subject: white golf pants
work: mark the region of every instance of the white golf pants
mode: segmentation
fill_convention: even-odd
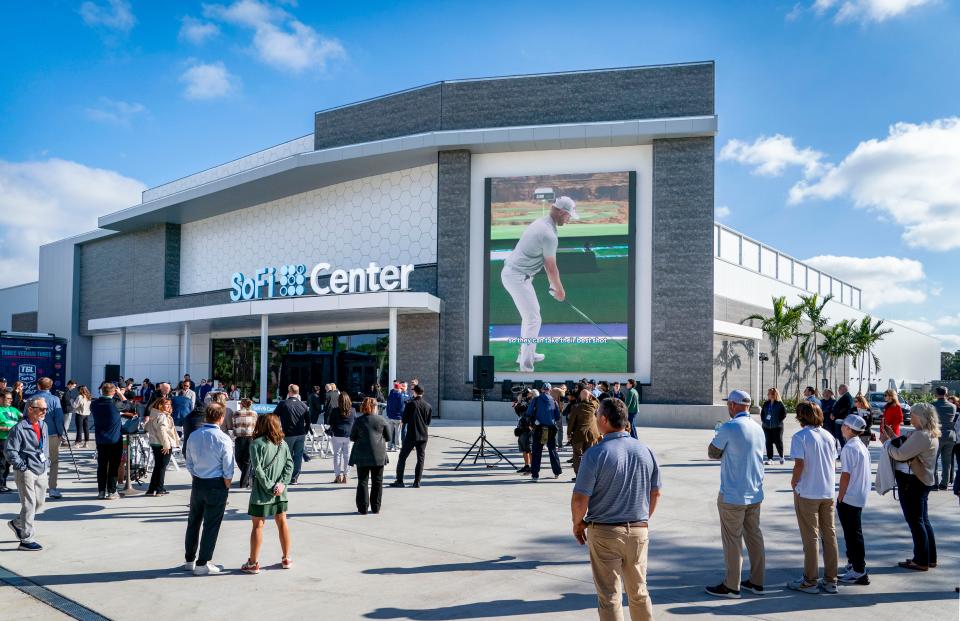
[[[501,272],[501,280],[504,287],[511,297],[521,317],[520,337],[524,339],[538,338],[542,322],[539,302],[533,286],[533,278],[517,271],[506,265]],[[536,351],[536,343],[523,343],[520,348],[518,362],[522,370],[532,370]]]

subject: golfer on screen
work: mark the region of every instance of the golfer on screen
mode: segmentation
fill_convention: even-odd
[[[556,255],[558,244],[558,227],[578,218],[575,201],[566,196],[561,196],[553,204],[548,215],[533,221],[524,231],[513,250],[506,259],[501,274],[502,284],[511,297],[521,317],[520,337],[525,341],[521,344],[517,362],[520,372],[533,372],[535,363],[543,360],[544,356],[536,353],[536,344],[527,340],[538,337],[541,326],[540,306],[533,284],[533,278],[541,269],[545,270],[553,297],[559,301],[565,300],[565,292],[557,266]]]

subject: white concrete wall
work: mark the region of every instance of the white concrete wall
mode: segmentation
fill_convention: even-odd
[[[23,284],[0,289],[0,331],[11,331],[11,318],[13,314],[34,311],[38,311],[38,281]]]
[[[182,376],[180,369],[182,338],[179,333],[169,332],[127,332],[125,363],[121,371],[122,375],[139,381],[148,377],[155,383],[159,381],[170,381],[175,384]],[[119,333],[93,335],[91,383],[95,389],[104,379],[104,367],[108,364],[120,364],[121,360],[120,350],[121,338]],[[209,357],[210,337],[209,333],[191,333],[191,363],[188,371],[195,380],[206,378],[209,371]]]
[[[887,321],[886,325],[895,331],[882,340],[876,349],[881,365],[881,371],[871,379],[880,389],[886,388],[889,379],[893,379],[898,387],[903,383],[922,383],[940,377],[940,344],[937,339],[902,325]],[[772,297],[785,296],[789,305],[800,303],[800,295],[807,293],[796,287],[719,259],[714,259],[715,294],[765,308],[772,308]],[[859,321],[868,313],[831,301],[825,308],[825,313],[831,324],[845,319]],[[857,373],[851,367],[849,381],[856,381]],[[871,315],[876,319],[881,317]]]
[[[181,230],[180,294],[229,289],[231,275],[238,271],[251,276],[262,267],[303,264],[309,268],[323,260],[336,267],[366,267],[371,260],[380,264],[427,264],[437,262],[437,165],[432,164],[415,168],[344,182],[183,225]]]

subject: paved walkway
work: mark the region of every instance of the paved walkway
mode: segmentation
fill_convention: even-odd
[[[168,473],[169,497],[138,497],[109,502],[97,500],[91,451],[80,452],[81,481],[62,470],[63,500],[51,501],[39,522],[39,538],[46,548],[39,554],[19,552],[5,527],[0,536],[0,566],[110,619],[183,618],[248,619],[253,611],[282,618],[371,619],[450,619],[583,620],[595,618],[595,600],[587,553],[570,537],[569,502],[572,471],[568,467],[559,481],[549,479],[533,484],[504,467],[491,470],[472,466],[456,473],[453,468],[477,428],[439,423],[432,428],[423,489],[385,489],[382,515],[355,515],[352,486],[333,485],[330,459],[310,461],[290,500],[295,569],[283,572],[274,528],[268,524],[261,562],[267,569],[256,577],[235,572],[247,556],[246,492],[233,492],[214,560],[235,571],[214,577],[195,577],[179,569],[189,487],[185,471]],[[643,429],[643,438],[654,448],[663,469],[663,498],[651,525],[649,580],[658,618],[706,619],[725,616],[771,619],[949,620],[958,618],[957,581],[960,574],[960,514],[956,497],[944,491],[931,494],[931,513],[938,538],[941,567],[926,574],[907,573],[894,565],[911,554],[909,535],[894,498],[872,495],[864,518],[872,586],[842,588],[840,596],[810,596],[776,589],[799,574],[803,559],[789,489],[789,463],[768,468],[762,522],[766,541],[769,595],[717,601],[703,593],[703,585],[719,583],[723,564],[716,507],[719,467],[704,455],[712,431]],[[17,610],[16,619],[63,619],[62,614],[6,585],[0,587],[0,611]],[[490,427],[491,440],[516,457],[511,427]],[[14,495],[1,496],[0,511],[7,520],[17,508]]]

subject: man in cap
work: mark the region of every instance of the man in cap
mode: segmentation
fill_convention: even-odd
[[[717,501],[726,569],[725,580],[718,585],[706,587],[706,592],[715,597],[739,598],[742,588],[758,594],[763,594],[765,563],[764,541],[760,527],[760,512],[763,495],[762,485],[764,474],[763,464],[765,441],[763,430],[750,416],[749,409],[752,402],[750,395],[744,391],[734,389],[727,398],[727,408],[730,419],[718,428],[715,437],[708,447],[708,457],[721,460],[721,486]],[[745,541],[750,561],[750,578],[741,582],[742,546]]]
[[[555,299],[562,302],[566,296],[557,265],[558,228],[570,221],[579,219],[573,199],[562,195],[554,202],[548,214],[534,221],[525,229],[513,250],[505,260],[501,275],[501,282],[511,297],[521,317],[521,343],[517,363],[521,372],[533,372],[535,363],[543,359],[543,354],[536,354],[536,343],[531,341],[539,336],[541,325],[540,305],[533,284],[533,277],[542,270],[546,272],[551,292]]]
[[[526,417],[530,423],[530,428],[533,434],[532,449],[531,481],[536,482],[539,478],[543,447],[547,447],[552,471],[555,478],[559,478],[562,472],[557,446],[557,439],[559,428],[560,412],[557,404],[550,393],[552,386],[545,382],[541,388],[540,394],[529,403]]]

